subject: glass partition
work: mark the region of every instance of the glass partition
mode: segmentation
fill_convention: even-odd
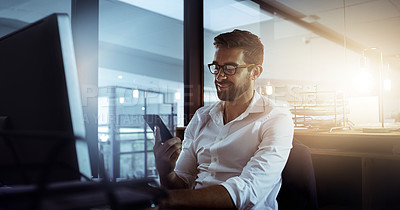
[[[99,143],[100,151],[104,159],[106,170],[112,179],[133,179],[157,176],[152,149],[153,145],[153,134],[142,117],[147,114],[159,114],[173,134],[175,127],[183,125],[183,13],[183,1],[170,1],[166,6],[164,2],[149,4],[144,1],[133,1],[123,0],[119,1],[107,0],[100,0],[99,27]],[[172,14],[165,14],[174,7],[177,11]]]
[[[381,49],[370,48],[355,50],[356,46],[363,46],[357,41],[369,41],[363,36],[364,40],[358,39],[362,33],[359,22],[365,22],[362,18],[368,13],[363,6],[350,2],[345,5],[343,1],[334,1],[324,4],[311,6],[295,1],[281,1],[268,4],[280,8],[292,15],[299,22],[303,22],[302,27],[277,13],[271,14],[252,1],[221,1],[204,0],[204,78],[204,99],[206,105],[217,101],[213,77],[206,68],[213,59],[215,49],[213,45],[213,38],[221,33],[231,31],[236,28],[249,31],[259,36],[265,48],[264,55],[263,71],[255,86],[256,91],[268,97],[278,105],[286,107],[298,115],[299,111],[297,106],[305,95],[319,104],[301,104],[303,109],[315,109],[322,110],[317,106],[329,106],[322,115],[330,115],[321,119],[328,121],[312,128],[350,127],[355,122],[360,124],[379,125],[378,99],[379,55]],[[395,83],[387,81],[400,73],[385,65],[383,66],[386,88],[382,93],[385,100],[383,104],[385,112],[384,116],[388,122],[399,121],[399,92],[389,87]],[[370,62],[370,67],[376,67],[371,76],[365,76],[361,62],[363,56]],[[333,97],[337,97],[338,101],[326,101],[322,96],[323,91],[333,93]],[[308,121],[316,118],[311,115],[302,115]],[[365,119],[366,113],[373,113],[374,118]],[[310,128],[310,126],[303,123],[299,128]],[[337,121],[333,120],[334,116],[341,118]],[[363,106],[359,104],[367,103],[371,106]],[[336,111],[330,116],[331,109]],[[336,122],[323,125],[329,121]],[[354,11],[359,10],[360,14]]]

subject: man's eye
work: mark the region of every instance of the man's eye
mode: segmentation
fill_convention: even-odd
[[[234,66],[230,65],[226,65],[225,68],[227,70],[233,70],[236,68]]]

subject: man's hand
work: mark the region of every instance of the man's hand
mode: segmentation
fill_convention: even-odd
[[[157,127],[156,125],[154,134],[155,138],[155,141],[153,149],[154,151],[156,167],[160,176],[160,179],[164,179],[169,177],[173,173],[176,163],[178,157],[182,149],[182,145],[181,140],[177,137],[172,138],[162,143],[161,139],[160,130],[158,126]]]

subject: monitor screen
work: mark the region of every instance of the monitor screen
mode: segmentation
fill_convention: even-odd
[[[2,120],[2,130],[9,133],[5,135],[0,135],[0,184],[7,185],[34,184],[43,181],[53,182],[73,180],[77,180],[81,178],[80,172],[90,177],[90,167],[86,143],[81,140],[76,141],[75,136],[79,139],[84,139],[85,131],[77,72],[69,17],[65,14],[53,14],[12,33],[0,38],[0,116]],[[77,150],[81,151],[77,157]]]

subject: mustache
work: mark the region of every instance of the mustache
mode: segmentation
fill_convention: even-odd
[[[216,86],[218,84],[222,85],[229,84],[234,84],[231,82],[226,81],[222,82],[215,82],[217,81],[214,82]]]

